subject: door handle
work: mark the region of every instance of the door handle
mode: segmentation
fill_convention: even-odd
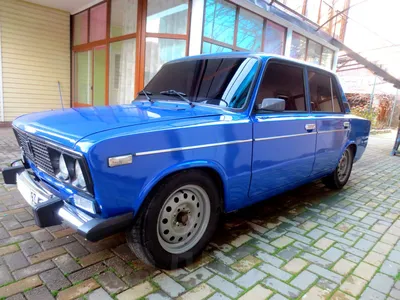
[[[316,125],[314,124],[306,124],[305,126],[305,130],[310,132],[311,131],[315,129],[316,127]]]
[[[347,121],[343,123],[343,127],[346,129],[348,129],[350,126],[350,122]]]

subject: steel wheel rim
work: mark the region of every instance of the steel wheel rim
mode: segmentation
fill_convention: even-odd
[[[347,178],[349,172],[350,166],[350,154],[348,149],[346,149],[341,158],[337,169],[337,173],[339,181],[342,182]]]
[[[168,197],[159,213],[157,224],[157,235],[160,245],[168,252],[174,254],[180,254],[189,250],[195,246],[201,238],[208,226],[210,215],[210,200],[206,191],[201,187],[197,185],[186,185],[171,193]]]

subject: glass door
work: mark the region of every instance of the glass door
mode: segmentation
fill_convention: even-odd
[[[98,106],[106,104],[105,94],[106,76],[106,46],[104,45],[86,51],[76,52],[74,54],[74,66],[73,99],[73,106],[75,107]]]
[[[89,51],[75,52],[74,55],[74,68],[73,97],[73,107],[92,106],[92,52],[90,49]]]
[[[102,45],[94,48],[93,51],[94,54],[93,61],[93,105],[97,106],[101,106],[106,104],[105,94],[106,86],[106,45]]]

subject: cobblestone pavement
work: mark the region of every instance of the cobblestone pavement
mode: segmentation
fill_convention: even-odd
[[[30,210],[15,189],[0,183],[0,298],[15,299],[97,299],[199,299],[225,299],[236,298],[254,300],[266,298],[276,300],[289,298],[320,299],[400,299],[400,181],[399,177],[400,157],[389,157],[394,138],[393,134],[371,138],[369,146],[362,160],[355,165],[351,179],[345,189],[339,192],[329,191],[319,182],[310,184],[255,206],[225,217],[216,236],[200,259],[186,268],[173,271],[158,270],[145,266],[129,251],[122,234],[111,237],[97,243],[87,242],[68,227],[58,226],[42,229],[35,226]],[[17,146],[9,130],[1,129],[0,134],[0,163],[18,157]]]

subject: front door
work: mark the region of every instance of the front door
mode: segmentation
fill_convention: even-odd
[[[310,94],[310,100],[312,115],[315,117],[317,130],[317,138],[315,163],[313,170],[313,175],[322,175],[331,173],[336,167],[346,144],[348,137],[350,124],[349,119],[345,113],[342,105],[342,101],[339,102],[338,95],[340,95],[335,78],[329,73],[310,68],[308,71],[308,79]]]
[[[74,71],[73,94],[73,107],[80,107],[105,105],[106,65],[106,46],[98,46],[86,51],[74,52],[73,73]]]
[[[285,100],[285,111],[277,113],[268,111],[256,110],[252,117],[254,142],[253,149],[252,179],[250,190],[250,196],[253,201],[260,200],[277,189],[296,184],[306,179],[311,174],[315,157],[316,131],[316,125],[315,118],[309,115],[305,94],[304,75],[306,70],[301,66],[274,61],[269,63],[263,77],[256,100],[256,108],[266,98],[279,98]]]

